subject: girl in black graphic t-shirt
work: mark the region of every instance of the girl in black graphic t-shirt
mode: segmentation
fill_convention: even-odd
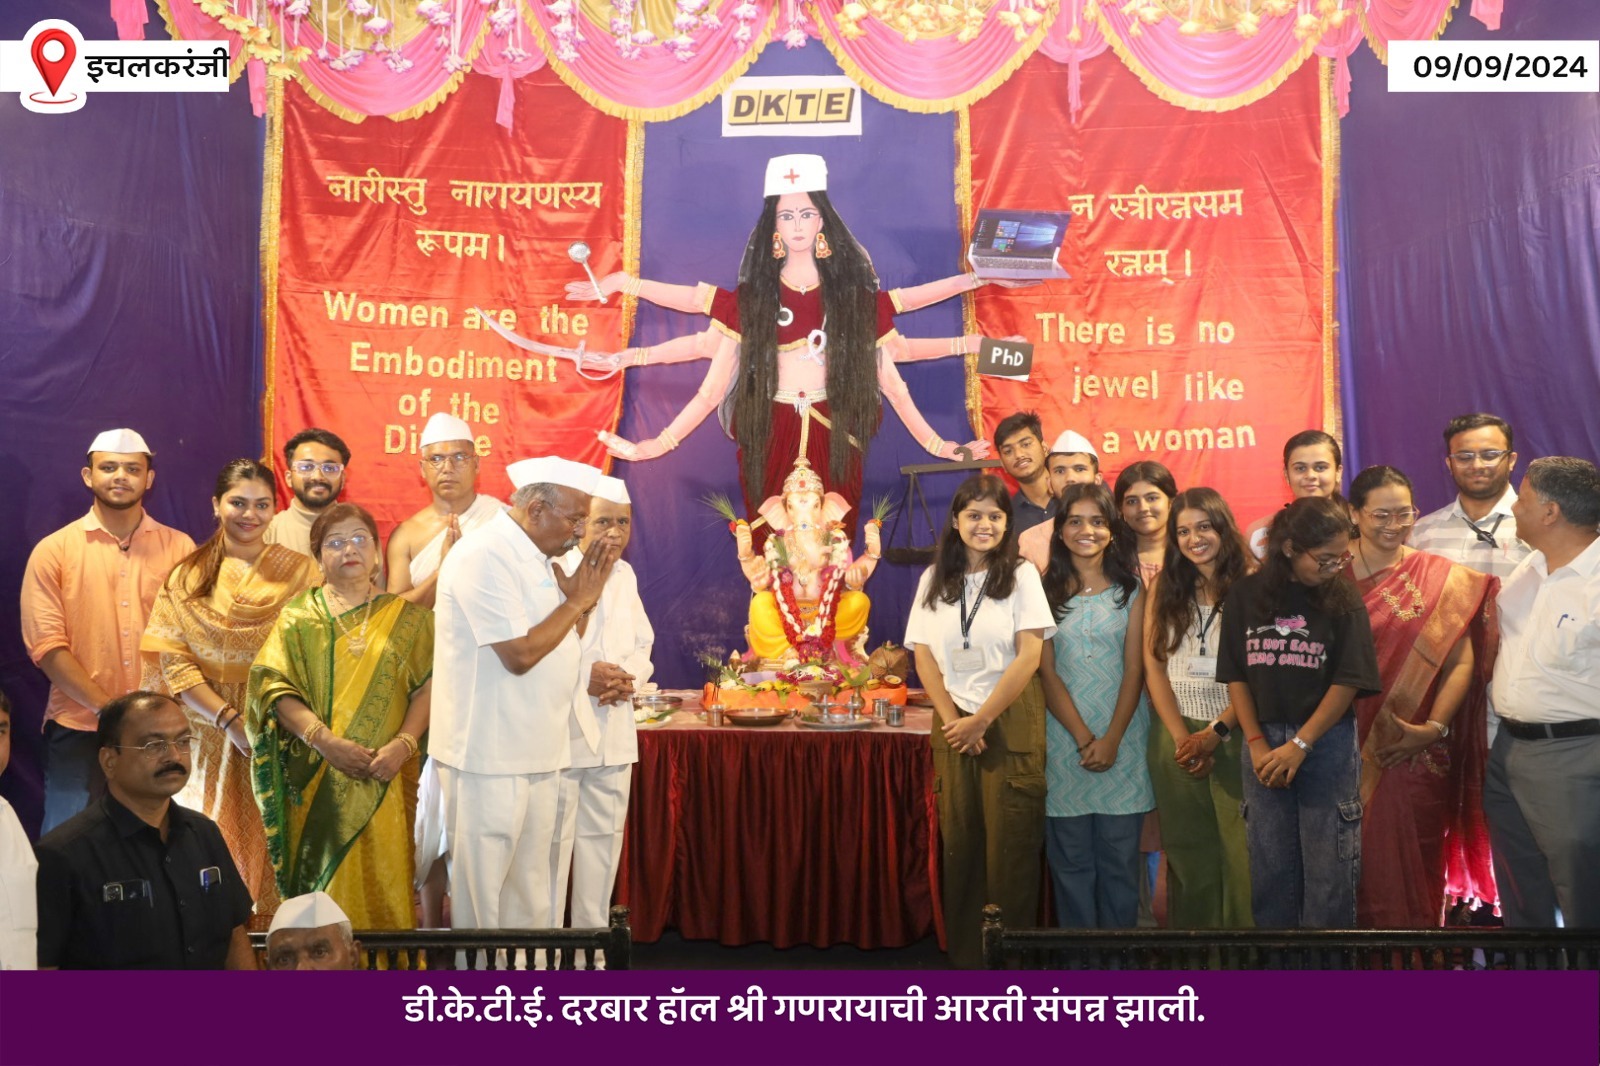
[[[1355,924],[1360,845],[1359,760],[1352,704],[1357,697],[1375,693],[1381,688],[1368,616],[1359,594],[1343,575],[1352,528],[1346,503],[1338,496],[1300,498],[1275,516],[1263,569],[1234,583],[1223,612],[1216,680],[1227,683],[1250,758],[1243,775],[1244,810],[1250,854],[1253,912],[1258,927],[1350,928]]]

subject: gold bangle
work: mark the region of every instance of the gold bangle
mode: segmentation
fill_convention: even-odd
[[[945,443],[944,440],[936,435],[932,435],[923,445],[924,449],[930,453],[937,456]]]
[[[666,430],[662,430],[658,435],[658,440],[668,452],[679,447],[680,442]]]
[[[639,277],[632,277],[623,285],[623,291],[626,295],[637,297],[641,294],[643,279]]]
[[[396,733],[393,739],[399,740],[408,750],[410,757],[415,757],[419,755],[420,749],[419,741],[412,735],[407,732],[402,731]]]
[[[646,346],[641,348],[636,348],[632,363],[633,366],[643,366],[647,364],[650,346]]]
[[[308,727],[301,738],[302,742],[309,748],[315,750],[313,742],[315,737],[321,732],[327,730],[327,726],[319,720]]]

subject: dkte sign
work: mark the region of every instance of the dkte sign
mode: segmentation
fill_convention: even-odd
[[[977,369],[980,374],[995,376],[1021,381],[1027,381],[1032,366],[1034,347],[1031,343],[1016,341],[1001,341],[985,337],[981,342],[977,355]]]
[[[739,79],[722,94],[722,137],[771,136],[859,136],[861,132],[860,88],[848,78],[840,76],[792,76],[788,77],[748,77]]]

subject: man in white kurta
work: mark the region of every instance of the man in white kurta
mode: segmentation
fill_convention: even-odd
[[[552,926],[550,877],[561,769],[570,764],[569,719],[581,685],[578,622],[597,604],[618,553],[611,537],[595,541],[570,576],[556,561],[580,541],[599,470],[566,460],[548,456],[512,463],[506,470],[515,489],[511,507],[455,546],[440,568],[437,599],[433,716],[429,749],[437,761],[451,846],[450,887],[454,928],[548,928]]]
[[[562,771],[554,865],[552,908],[559,924],[565,912],[570,871],[572,928],[605,928],[620,855],[634,763],[639,757],[631,697],[637,686],[645,684],[654,670],[650,659],[654,635],[638,593],[637,578],[628,563],[617,560],[596,609],[583,628],[580,675],[586,686],[577,696],[570,730],[571,766]],[[595,539],[610,536],[624,550],[631,535],[632,509],[625,485],[616,478],[602,477],[593,495],[583,547],[590,547]],[[575,549],[566,559],[575,566],[578,556]],[[597,953],[596,968],[603,968],[603,960]]]
[[[476,493],[480,464],[470,424],[442,411],[430,417],[420,438],[418,468],[431,496],[429,503],[400,524],[391,535],[386,549],[388,590],[427,607],[434,607],[436,592],[435,578],[442,561],[456,542],[506,508],[496,497]],[[445,890],[445,858],[449,849],[435,759],[427,758],[420,775],[414,832],[415,854],[414,884],[422,891],[423,925],[430,928],[442,924],[442,896]]]

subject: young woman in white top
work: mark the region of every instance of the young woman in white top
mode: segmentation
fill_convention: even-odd
[[[1256,569],[1256,563],[1227,503],[1215,490],[1201,487],[1178,494],[1172,504],[1165,566],[1153,585],[1146,615],[1145,658],[1148,689],[1157,720],[1150,732],[1148,755],[1168,863],[1168,921],[1174,928],[1238,928],[1252,926],[1248,847],[1241,810],[1241,740],[1226,686],[1215,681],[1223,602],[1234,581]]]
[[[1003,482],[994,476],[974,476],[957,488],[933,566],[922,575],[904,643],[914,654],[918,676],[934,705],[932,749],[943,850],[943,906],[950,957],[955,966],[980,966],[982,907],[995,902],[1008,922],[1026,927],[1036,923],[1044,826],[1045,772],[1044,700],[1036,674],[1045,632],[1054,622],[1036,569],[1018,560],[1009,495]]]

